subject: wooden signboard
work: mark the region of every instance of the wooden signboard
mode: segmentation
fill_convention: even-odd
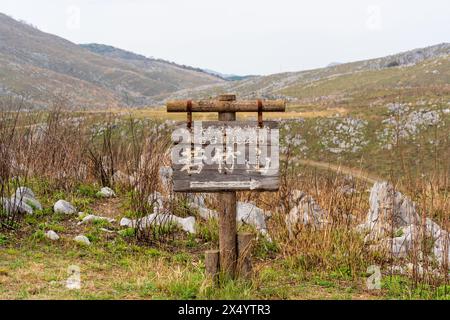
[[[174,192],[219,192],[220,201],[219,224],[219,250],[210,250],[205,253],[205,263],[207,274],[215,274],[218,270],[233,277],[239,274],[249,274],[250,261],[248,248],[251,244],[251,234],[236,234],[236,191],[246,190],[259,191],[277,191],[279,186],[279,131],[277,123],[272,121],[263,121],[262,112],[284,112],[286,103],[281,100],[236,100],[236,95],[226,94],[214,99],[194,101],[188,100],[168,101],[167,112],[187,112],[187,122],[175,129],[172,135],[173,146],[171,154],[172,160]],[[192,112],[218,112],[219,121],[192,121]],[[258,112],[258,121],[236,122],[236,112]],[[237,270],[238,260],[246,262]]]
[[[206,192],[250,190],[259,191],[277,191],[279,186],[279,133],[278,124],[273,121],[265,121],[261,127],[256,121],[236,121],[232,122],[210,121],[205,122],[199,121],[194,121],[190,131],[185,124],[177,128],[172,135],[174,145],[172,149],[172,160],[174,192]]]

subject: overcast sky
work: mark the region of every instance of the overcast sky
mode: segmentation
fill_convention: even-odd
[[[33,24],[43,31],[58,35],[76,43],[88,43],[93,42],[107,44],[142,54],[193,66],[211,69],[224,73],[245,74],[265,74],[308,69],[325,66],[331,62],[346,62],[382,56],[419,47],[450,41],[450,0],[370,0],[313,0],[309,1],[291,0],[85,0],[0,0],[0,11]]]

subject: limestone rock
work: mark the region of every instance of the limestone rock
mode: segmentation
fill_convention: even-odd
[[[15,194],[18,198],[25,197],[36,199],[36,197],[34,193],[30,188],[24,187],[18,187],[15,193]]]
[[[135,225],[134,221],[128,218],[124,217],[120,220],[119,225],[122,227],[135,227]]]
[[[54,241],[60,240],[59,239],[60,237],[59,236],[55,231],[51,230],[50,230],[45,233],[45,237],[46,237],[51,240]]]
[[[293,237],[295,225],[300,224],[307,225],[311,225],[317,227],[321,227],[328,222],[327,218],[327,214],[315,201],[312,197],[299,190],[293,190],[291,198],[291,204],[293,204],[292,208],[289,212],[285,219],[286,224],[289,232],[290,237]]]
[[[115,222],[115,219],[111,218],[94,215],[92,214],[90,214],[86,216],[78,223],[78,225],[85,224],[97,221],[107,221],[110,223],[111,223]]]
[[[395,190],[393,186],[387,182],[376,182],[371,190],[369,200],[370,206],[365,225],[368,230],[370,230],[370,239],[382,238],[390,234],[392,230],[396,230],[403,227],[413,224],[418,224],[420,220],[415,208],[415,204],[411,200]]]
[[[33,209],[31,206],[24,202],[14,196],[11,199],[3,198],[0,199],[1,202],[4,210],[9,214],[14,214],[18,213],[23,214],[33,214]]]
[[[372,187],[369,200],[370,204],[370,208],[365,222],[357,227],[357,231],[366,233],[365,242],[371,244],[370,248],[376,250],[380,250],[397,258],[406,258],[415,249],[419,259],[424,258],[420,248],[421,235],[425,234],[428,237],[432,244],[433,257],[428,257],[434,259],[442,266],[446,260],[450,262],[450,250],[449,233],[429,218],[425,218],[425,224],[423,227],[421,219],[416,210],[414,202],[399,192],[394,190],[393,186],[385,182],[378,182]]]
[[[268,235],[266,223],[266,216],[264,210],[251,203],[245,202],[238,202],[237,205],[237,218],[236,218],[238,222],[248,224],[254,226],[257,231],[264,235]]]
[[[171,188],[172,176],[173,172],[172,168],[167,166],[162,166],[164,167],[160,167],[159,172],[160,179],[162,183],[162,184],[166,190],[170,190]]]
[[[158,214],[154,213],[139,219],[133,220],[127,218],[123,218],[120,222],[120,226],[137,228],[143,230],[149,228],[153,226],[159,226],[169,224],[174,224],[180,227],[183,231],[195,234],[195,217],[189,217],[183,218],[170,214]]]
[[[73,214],[77,213],[77,211],[75,207],[70,203],[64,200],[58,200],[54,205],[54,212],[56,213],[69,214]]]
[[[89,245],[91,244],[90,240],[85,236],[83,235],[79,235],[75,237],[74,236],[74,241],[75,241],[81,244],[85,245]]]
[[[116,195],[114,191],[111,188],[107,187],[103,187],[98,193],[99,196],[101,197],[108,198],[115,197]]]

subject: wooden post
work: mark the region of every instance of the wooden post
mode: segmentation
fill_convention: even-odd
[[[254,237],[252,233],[238,233],[238,253],[237,274],[244,278],[249,278],[251,275],[252,266],[251,261],[251,251]]]
[[[220,268],[223,273],[231,277],[235,276],[237,260],[237,246],[236,207],[236,191],[228,191],[226,192],[221,192],[219,197],[222,207],[219,214],[219,237],[220,259]],[[236,116],[235,112],[219,112],[219,121],[236,121]],[[237,97],[234,95],[219,95],[219,101],[234,101]]]
[[[219,272],[219,250],[209,250],[205,252],[205,262],[206,276],[211,277],[215,281],[217,277]]]

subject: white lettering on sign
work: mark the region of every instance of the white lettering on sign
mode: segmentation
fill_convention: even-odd
[[[268,121],[260,128],[256,122],[230,122],[210,121],[206,122],[196,121],[190,131],[186,126],[177,128],[172,134],[172,140],[174,144],[172,151],[172,164],[174,171],[174,190],[177,191],[177,186],[183,185],[179,190],[241,190],[247,190],[266,189],[267,182],[270,184],[269,190],[275,189],[278,184],[279,158],[279,130],[276,122]]]

